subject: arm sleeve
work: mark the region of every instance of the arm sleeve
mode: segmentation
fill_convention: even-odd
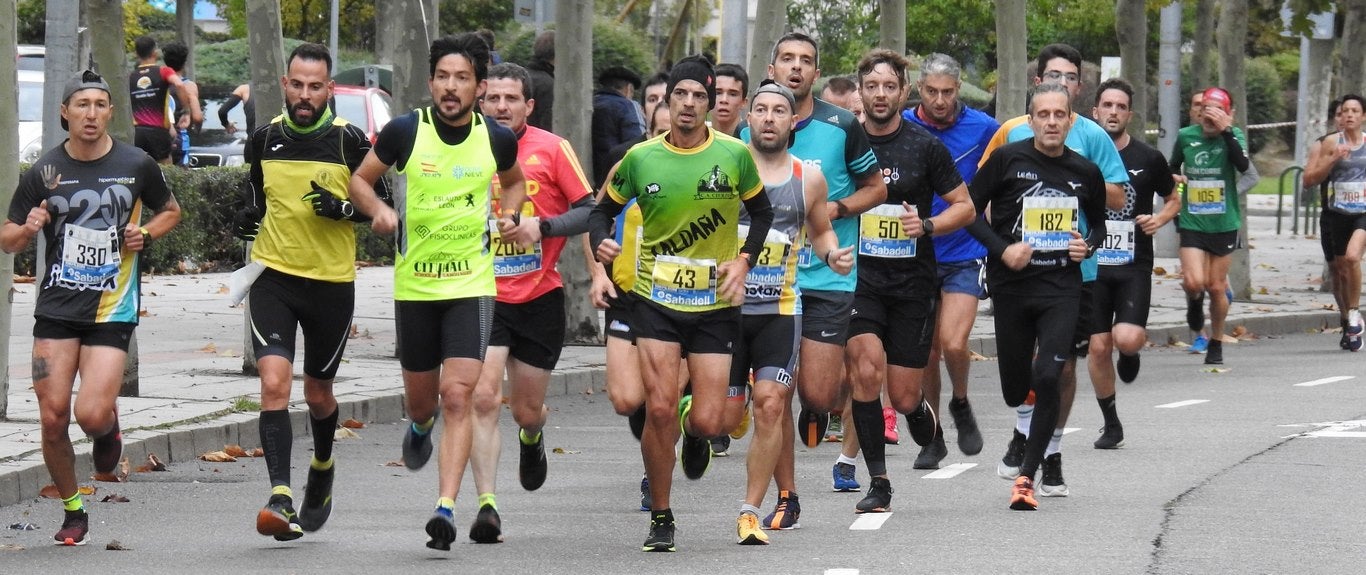
[[[263,173],[260,162],[267,133],[272,125],[268,124],[258,129],[251,135],[247,145],[247,158],[250,163],[250,175],[245,197],[243,198],[245,205],[256,208],[257,214],[263,214],[265,209],[265,199],[263,183]]]
[[[880,166],[868,140],[866,133],[860,124],[855,123],[845,129],[846,136],[845,143],[845,157],[849,172],[853,180],[857,181],[870,174],[880,170]]]
[[[1001,177],[1002,155],[996,154],[988,157],[975,176],[969,190],[977,215],[972,223],[966,227],[970,235],[984,246],[993,257],[999,257],[1010,244],[999,236],[981,216],[988,206],[995,188],[1001,184]]]
[[[1227,156],[1235,168],[1239,172],[1246,172],[1249,168],[1250,163],[1240,140],[1234,130],[1230,129],[1222,132],[1222,138],[1227,149]]]
[[[588,232],[590,236],[590,249],[595,251],[601,242],[612,237],[614,225],[613,220],[624,208],[624,204],[617,202],[612,194],[605,194],[600,202],[590,212],[588,222]]]
[[[238,105],[242,100],[237,94],[233,93],[219,106],[217,114],[220,121],[221,125],[226,126],[229,124],[228,116],[230,111]]]
[[[21,176],[9,206],[8,219],[18,225],[26,224],[30,210],[39,205],[45,196],[41,193],[44,188],[40,184],[38,176],[38,165],[36,164]]]
[[[545,221],[547,228],[543,235],[548,236],[570,236],[580,234],[588,231],[590,214],[593,210],[596,204],[593,196],[585,195],[573,203],[570,210],[563,214]]]
[[[774,212],[766,193],[758,193],[747,199],[743,199],[743,205],[750,217],[750,224],[748,234],[740,251],[751,256],[751,267],[754,260],[763,250],[765,241],[774,218]]]
[[[172,199],[172,193],[167,185],[160,165],[146,156],[142,168],[142,180],[145,184],[139,194],[143,203],[155,211],[162,211]]]
[[[1174,143],[1168,161],[1169,169],[1171,173],[1176,174],[1180,173],[1184,158],[1182,152],[1182,141],[1179,136]]]
[[[490,135],[491,145],[497,166],[497,170],[501,172],[511,169],[517,162],[518,144],[516,135],[509,129],[498,124],[485,115]]]

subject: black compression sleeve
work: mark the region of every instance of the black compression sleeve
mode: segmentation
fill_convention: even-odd
[[[590,212],[588,222],[588,232],[590,236],[590,248],[596,252],[601,242],[613,236],[613,222],[615,217],[622,212],[625,206],[615,201],[610,194],[604,194],[601,200]]]
[[[976,217],[973,222],[966,227],[970,235],[984,246],[993,257],[999,258],[1010,244],[994,232],[988,223],[982,217]]]
[[[241,97],[234,93],[229,96],[219,108],[217,113],[220,120],[221,125],[226,126],[229,124],[228,113],[241,102]]]
[[[1227,149],[1227,156],[1234,166],[1240,173],[1245,172],[1249,169],[1250,162],[1237,139],[1232,129],[1221,132],[1221,133]]]
[[[588,231],[589,217],[596,203],[592,195],[587,195],[571,205],[571,209],[562,215],[542,221],[547,226],[542,236],[570,236],[580,234]]]
[[[761,192],[749,199],[743,201],[744,206],[750,217],[749,233],[740,251],[750,256],[749,262],[751,267],[762,250],[774,217],[773,208],[766,194]]]

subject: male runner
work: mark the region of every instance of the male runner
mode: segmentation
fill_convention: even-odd
[[[173,87],[178,108],[190,110],[190,124],[195,127],[202,125],[203,117],[197,99],[191,99],[183,79],[169,67],[158,64],[158,52],[155,40],[146,35],[134,40],[138,63],[129,76],[130,103],[135,130],[135,144],[160,164],[171,163],[171,136],[169,131],[172,125],[167,114],[167,92]]]
[[[251,186],[247,205],[237,213],[237,235],[252,241],[251,260],[265,266],[249,290],[252,346],[261,380],[261,409],[259,432],[273,494],[255,519],[258,532],[284,542],[321,528],[330,515],[335,464],[331,449],[339,415],[333,386],[349,333],[354,305],[355,239],[353,222],[365,220],[349,201],[348,186],[353,171],[372,148],[364,130],[338,117],[329,105],[333,92],[330,51],[324,46],[305,42],[294,49],[287,60],[287,73],[281,79],[286,111],[250,136]],[[302,326],[304,337],[304,397],[308,405],[314,446],[302,507],[296,515],[290,483],[292,428],[288,408],[292,389],[296,331]]]
[[[1170,200],[1174,185],[1165,157],[1154,148],[1130,136],[1127,130],[1131,117],[1132,86],[1122,79],[1112,78],[1100,84],[1092,115],[1112,138],[1130,176],[1123,210],[1106,210],[1107,236],[1098,253],[1099,271],[1092,288],[1094,332],[1090,339],[1089,374],[1104,420],[1101,437],[1093,443],[1097,449],[1114,449],[1123,445],[1123,429],[1116,410],[1115,375],[1128,384],[1136,379],[1140,366],[1140,352],[1146,341],[1146,326],[1150,303],[1153,260],[1153,235],[1176,216],[1181,204],[1166,200],[1160,213],[1153,213],[1153,195]],[[1120,352],[1117,363],[1110,363],[1115,348]]]
[[[983,440],[967,396],[967,387],[971,358],[968,341],[975,319],[979,301],[986,296],[981,280],[987,250],[965,230],[958,230],[933,238],[940,288],[935,337],[922,384],[925,396],[934,412],[940,413],[941,380],[939,366],[941,355],[951,383],[949,410],[958,433],[957,445],[964,454],[975,455],[982,450]],[[937,53],[927,56],[921,66],[917,86],[922,103],[902,113],[903,118],[918,124],[942,141],[948,149],[964,182],[970,186],[988,142],[1000,126],[994,118],[961,102],[958,97],[961,86],[961,67],[952,57]],[[917,469],[934,469],[948,453],[941,432],[931,444],[922,448],[913,465]],[[931,215],[937,216],[949,206],[936,194],[932,199]]]
[[[716,66],[717,98],[716,107],[711,114],[711,128],[720,132],[735,137],[739,137],[739,130],[745,115],[747,101],[749,77],[745,70],[737,64],[721,63]],[[649,123],[647,119],[647,132]]]
[[[1360,95],[1348,94],[1340,99],[1336,113],[1339,133],[1320,140],[1305,170],[1304,183],[1306,188],[1322,184],[1321,234],[1325,257],[1332,269],[1334,294],[1340,312],[1343,332],[1341,347],[1354,352],[1361,350],[1363,323],[1359,308],[1361,289],[1361,259],[1366,247],[1366,199],[1362,196],[1366,187],[1366,150],[1362,128],[1364,99]]]
[[[1192,332],[1200,333],[1205,323],[1204,299],[1207,291],[1209,295],[1210,334],[1204,364],[1223,364],[1221,337],[1229,306],[1227,277],[1233,251],[1240,245],[1241,209],[1237,185],[1240,174],[1249,170],[1250,164],[1246,151],[1246,138],[1241,129],[1233,127],[1233,109],[1231,96],[1224,89],[1215,87],[1203,91],[1203,110],[1199,123],[1180,129],[1169,162],[1177,182],[1185,184],[1178,223],[1183,284],[1187,300],[1187,322]]]
[[[703,120],[715,101],[715,75],[708,61],[696,55],[682,60],[672,68],[666,91],[672,126],[666,135],[634,147],[618,165],[590,219],[591,242],[599,261],[610,263],[621,253],[621,246],[611,238],[611,221],[633,197],[641,208],[642,222],[631,328],[635,333],[646,396],[647,416],[641,446],[652,497],[651,525],[643,551],[674,551],[675,522],[670,506],[675,441],[684,432],[680,458],[685,476],[695,480],[704,474],[711,456],[708,438],[722,433],[722,413],[733,345],[739,335],[745,276],[756,260],[774,216],[751,156],[740,142],[708,128]],[[681,352],[687,352],[692,395],[680,398],[677,384]],[[737,226],[742,201],[753,222],[742,247],[737,240]]]
[[[978,212],[990,209],[989,225],[979,219],[969,229],[989,250],[988,280],[994,304],[1000,377],[1004,399],[1011,408],[1021,405],[1032,391],[1036,399],[1027,441],[1012,492],[1011,509],[1036,510],[1033,481],[1058,418],[1060,403],[1059,377],[1072,349],[1083,295],[1079,262],[1094,253],[1105,237],[1105,181],[1097,167],[1064,144],[1073,121],[1070,91],[1061,84],[1037,84],[1029,95],[1029,124],[1034,138],[1006,145],[987,159],[969,189]],[[1085,238],[1078,230],[1082,214],[1091,225]]]
[[[31,377],[40,413],[43,460],[64,507],[64,518],[53,539],[57,545],[83,545],[88,542],[89,518],[77,487],[74,450],[68,432],[73,412],[78,426],[92,441],[92,459],[97,477],[111,475],[121,460],[123,443],[118,421],[117,404],[129,341],[139,321],[140,298],[139,254],[155,239],[172,231],[182,214],[156,163],[140,149],[112,139],[106,130],[113,115],[110,87],[102,77],[88,70],[73,76],[64,86],[59,121],[70,137],[41,157],[19,180],[0,234],[0,248],[11,254],[26,249],[34,237],[43,233],[47,269],[38,270]],[[156,213],[141,225],[144,204]],[[79,374],[81,383],[73,398],[74,381]]]
[[[901,105],[908,92],[907,59],[895,52],[878,48],[865,55],[857,65],[858,91],[865,104],[867,136],[879,161],[888,193],[882,204],[860,215],[856,249],[861,259],[851,317],[847,357],[851,367],[853,422],[871,481],[866,497],[855,505],[857,513],[890,511],[892,490],[886,467],[881,392],[885,385],[894,410],[906,414],[910,436],[920,446],[930,445],[939,434],[936,418],[922,392],[921,383],[933,337],[936,265],[930,236],[951,232],[971,222],[975,214],[966,188],[945,145],[918,125],[902,120]],[[950,205],[940,216],[930,217],[931,197],[938,195]]]
[[[528,202],[524,204],[519,226],[528,246],[511,243],[491,234],[497,288],[493,325],[483,368],[474,396],[474,422],[470,460],[479,497],[479,510],[469,536],[478,543],[495,543],[503,540],[495,496],[496,480],[501,442],[498,430],[505,370],[510,384],[510,407],[519,428],[519,479],[524,488],[533,492],[545,482],[547,466],[542,430],[549,410],[545,403],[546,387],[562,350],[565,334],[564,290],[556,267],[567,237],[586,231],[588,214],[594,204],[588,184],[569,141],[526,123],[535,105],[530,74],[518,64],[504,63],[492,66],[482,102],[483,113],[518,135],[518,160],[525,176]],[[587,267],[595,274],[604,272],[590,259]]]
[[[518,225],[525,195],[523,174],[517,162],[517,141],[514,133],[472,110],[485,89],[489,56],[487,43],[472,32],[438,38],[430,47],[429,88],[434,104],[395,118],[381,132],[375,145],[351,178],[350,193],[358,208],[373,219],[372,228],[379,234],[396,233],[395,290],[396,319],[401,343],[399,353],[405,388],[405,408],[411,420],[402,443],[404,463],[412,470],[423,468],[432,451],[431,433],[439,409],[445,421],[439,454],[439,496],[435,512],[426,525],[429,548],[448,551],[456,536],[452,512],[471,447],[472,394],[481,371],[492,324],[495,292],[494,255],[490,249],[490,185],[496,172],[501,190],[501,212],[495,226],[504,241],[516,243],[524,240]],[[376,197],[373,185],[393,165],[398,175],[393,209]]]
[[[765,192],[774,206],[774,222],[754,267],[746,277],[741,336],[737,342],[730,377],[731,389],[744,389],[753,373],[754,436],[748,452],[746,494],[736,526],[740,545],[769,543],[761,528],[758,513],[781,453],[792,442],[782,443],[791,418],[792,386],[799,342],[800,306],[796,284],[797,247],[809,233],[814,256],[829,262],[834,272],[847,273],[853,266],[852,246],[840,248],[823,206],[827,196],[824,178],[818,166],[806,166],[789,152],[796,99],[787,87],[766,79],[754,94],[747,122],[753,132],[749,147],[764,182]],[[795,502],[795,492],[784,492],[779,495]],[[741,214],[742,225],[748,221],[747,214]]]

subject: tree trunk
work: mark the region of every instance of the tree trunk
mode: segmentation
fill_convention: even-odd
[[[376,59],[377,64],[392,66],[395,60],[395,55],[397,38],[391,36],[400,26],[393,21],[399,19],[397,1],[383,8],[375,10],[374,25],[375,29],[374,36]],[[394,113],[398,113],[400,109],[396,107]]]
[[[720,62],[737,63],[746,63],[747,35],[747,2],[743,0],[721,0],[721,36],[719,50]],[[757,81],[752,84],[757,85]]]
[[[393,56],[393,96],[399,114],[427,104],[431,96],[427,86],[429,65],[428,60],[431,40],[424,24],[425,13],[422,0],[398,0],[391,4],[396,17],[386,19],[388,29],[386,33],[397,39]]]
[[[1366,0],[1340,0],[1338,4],[1340,17],[1344,23],[1342,36],[1339,46],[1339,54],[1341,70],[1339,94],[1366,94],[1366,55],[1362,48],[1366,43]]]
[[[1196,0],[1196,24],[1193,41],[1193,50],[1190,69],[1192,82],[1192,91],[1204,89],[1212,85],[1211,62],[1214,53],[1215,23],[1216,17],[1215,0]]]
[[[11,293],[14,268],[14,255],[9,253],[0,253],[0,298],[0,421],[7,420],[7,406],[10,359],[9,354],[13,305]],[[9,80],[12,85],[17,85],[16,46],[17,38],[17,8],[15,0],[0,0],[0,81]],[[9,206],[18,181],[18,169],[5,169],[0,171],[0,205]],[[15,129],[0,130],[0,158],[12,159],[18,156],[20,143]],[[17,98],[0,102],[0,126],[18,126]]]
[[[1144,131],[1147,125],[1148,100],[1149,86],[1147,70],[1147,53],[1148,21],[1144,0],[1117,0],[1115,9],[1116,21],[1125,23],[1115,27],[1121,58],[1121,76],[1133,86],[1134,92],[1131,103],[1133,117],[1128,128],[1131,136],[1142,141],[1147,141]]]
[[[748,64],[748,74],[753,85],[757,86],[760,80],[768,77],[767,69],[772,57],[772,50],[776,42],[785,32],[787,25],[787,15],[784,0],[757,0],[757,7],[750,47],[750,56]]]
[[[1028,88],[1027,67],[1027,29],[1025,17],[1026,0],[999,0],[995,6],[997,42],[997,66],[998,74],[996,96],[996,119],[1003,121],[1024,114]]]
[[[884,48],[903,55],[906,53],[906,0],[879,0],[880,10],[879,9],[880,35],[879,47]]]
[[[187,48],[187,58],[181,75],[192,79],[195,75],[195,54],[196,34],[194,20],[194,10],[195,0],[176,0],[176,13],[177,37]]]
[[[279,3],[266,0],[247,0],[247,10],[251,96],[255,103],[255,126],[267,126],[283,105],[283,96],[279,78],[284,75],[283,46]],[[251,340],[249,302],[243,306],[244,314],[244,332],[243,375],[254,375],[258,373]]]
[[[126,51],[124,44],[123,2],[119,0],[83,0],[83,8],[91,29],[102,31],[92,37],[92,51],[96,71],[104,77],[111,86],[121,86],[127,82],[128,73]],[[114,138],[127,143],[133,143],[133,128],[129,90],[116,88],[111,95],[114,115],[107,129]]]
[[[425,18],[427,36],[429,47],[430,42],[442,36],[439,25],[439,14],[440,0],[419,0],[422,5],[422,11]]]
[[[581,48],[593,44],[593,0],[556,0],[556,55],[554,132],[567,139],[577,153],[585,173],[592,166],[591,121],[591,91],[578,88],[592,85],[592,53]],[[570,237],[561,255],[559,266],[565,288],[566,343],[599,343],[601,335],[598,311],[591,304],[589,296],[591,277],[586,269],[582,244],[578,237]]]
[[[1219,71],[1220,85],[1230,92],[1234,102],[1235,126],[1247,126],[1245,65],[1247,32],[1248,0],[1222,0],[1217,34],[1219,57]],[[1251,298],[1250,257],[1246,239],[1247,220],[1245,191],[1239,191],[1239,201],[1243,207],[1241,227],[1244,232],[1244,245],[1233,253],[1229,274],[1229,283],[1235,299],[1248,302]]]

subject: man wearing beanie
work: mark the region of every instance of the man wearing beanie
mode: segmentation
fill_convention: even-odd
[[[641,87],[641,78],[636,72],[621,66],[612,66],[601,72],[598,78],[599,89],[593,93],[593,111],[591,125],[593,165],[595,187],[600,188],[613,164],[609,163],[610,151],[615,146],[638,137],[644,133],[646,123],[643,113],[633,98],[635,91]]]
[[[733,346],[740,333],[740,306],[745,298],[745,278],[761,252],[774,215],[754,161],[743,142],[711,130],[703,121],[715,102],[715,75],[710,63],[697,55],[680,60],[671,70],[665,93],[672,121],[667,135],[636,146],[626,154],[605,186],[605,194],[590,216],[590,242],[599,261],[610,264],[622,250],[612,237],[612,221],[634,197],[642,210],[641,232],[632,325],[636,333],[648,415],[640,443],[652,499],[651,523],[643,551],[674,551],[675,520],[670,507],[675,442],[683,431],[681,458],[685,476],[696,480],[706,472],[711,456],[709,438],[725,433],[722,418]],[[680,353],[687,352],[692,394],[679,399],[677,385]],[[752,222],[741,246],[738,224],[742,203]]]

